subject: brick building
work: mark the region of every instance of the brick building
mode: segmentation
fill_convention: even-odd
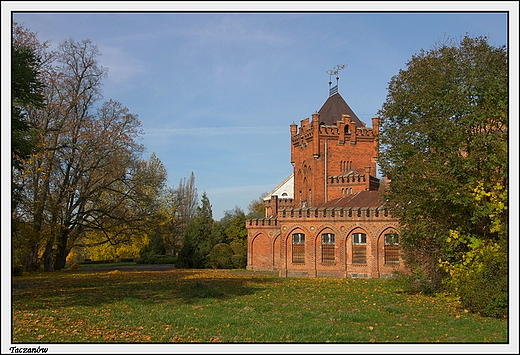
[[[356,115],[338,92],[336,85],[320,110],[309,118],[302,120],[300,125],[290,124],[292,174],[263,199],[267,210],[264,218],[245,221],[248,231],[248,270],[279,270],[280,276],[315,276],[376,278],[391,276],[395,270],[404,270],[399,251],[399,221],[388,214],[381,197],[380,180],[375,176],[378,151],[376,137],[379,131],[379,117],[372,118],[372,128],[368,128]]]

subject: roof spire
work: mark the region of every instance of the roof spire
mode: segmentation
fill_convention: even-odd
[[[339,75],[339,71],[345,68],[347,66],[345,65],[337,65],[336,67],[326,72],[329,74],[329,97],[337,93],[338,93]],[[332,75],[336,75],[336,86],[332,87],[331,88],[332,82]]]

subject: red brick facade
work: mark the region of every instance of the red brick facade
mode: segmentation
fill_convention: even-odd
[[[367,128],[357,117],[339,94],[330,96],[319,112],[301,121],[300,128],[295,124],[290,125],[291,141],[291,160],[294,170],[294,195],[289,198],[281,198],[275,195],[266,200],[266,219],[247,220],[248,238],[248,269],[259,270],[279,270],[281,276],[377,277],[390,277],[395,270],[404,270],[403,261],[400,256],[398,244],[399,222],[389,215],[380,198],[379,181],[376,177],[377,143],[376,139],[379,129],[379,118],[372,118],[372,128]]]

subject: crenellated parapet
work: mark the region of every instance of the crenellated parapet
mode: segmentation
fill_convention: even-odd
[[[246,220],[246,227],[263,228],[268,229],[279,226],[278,225],[278,220],[275,218],[263,218],[259,219],[254,219]]]
[[[280,223],[293,222],[297,220],[308,222],[317,221],[315,222],[332,221],[357,221],[370,219],[371,220],[394,220],[386,207],[356,207],[350,208],[340,207],[318,208],[310,207],[312,208],[285,208],[278,211],[277,217],[271,218],[250,219],[246,221],[246,226],[257,228],[264,228],[268,229],[273,227],[277,227]]]
[[[299,130],[296,124],[291,124],[291,141],[293,145],[305,147],[318,135],[335,140],[337,139],[339,144],[344,144],[345,141],[350,141],[353,145],[358,139],[363,140],[371,140],[378,135],[379,123],[379,118],[377,117],[372,118],[373,128],[356,126],[355,121],[352,121],[350,115],[346,114],[342,115],[342,119],[331,125],[320,124],[319,119],[319,113],[313,114],[312,121],[308,118],[302,120]]]
[[[393,219],[386,207],[356,207],[350,208],[340,207],[318,208],[310,207],[312,208],[288,208],[279,210],[277,218],[281,223],[288,220],[302,219],[308,221],[316,220],[317,221],[330,220],[334,221],[356,219]]]
[[[358,174],[354,173],[356,174],[352,174],[348,175],[346,174],[339,176],[329,176],[328,179],[328,183],[333,184],[353,184],[358,183],[365,184],[367,180],[365,174]]]

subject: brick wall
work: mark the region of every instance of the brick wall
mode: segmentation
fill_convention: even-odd
[[[378,117],[372,118],[374,129],[356,127],[354,123],[347,124],[351,117],[343,114],[343,121],[336,121],[336,126],[329,126],[319,125],[319,114],[312,115],[312,120],[306,119],[302,121],[299,130],[295,124],[291,125],[291,161],[294,167],[294,208],[315,206],[330,200],[341,197],[345,193],[354,193],[372,188],[370,176],[376,174],[377,143],[375,138],[378,132]],[[338,182],[327,178],[341,175],[352,169],[363,175],[361,179]]]
[[[399,222],[383,210],[373,209],[348,209],[336,208],[327,210],[305,209],[294,209],[280,211],[277,219],[263,219],[247,221],[248,235],[248,269],[259,270],[279,270],[281,276],[320,276],[343,277],[363,277],[368,278],[391,277],[395,270],[405,271],[403,259],[399,256],[396,264],[394,260],[385,260],[385,234],[399,234]],[[293,252],[292,237],[293,233],[302,233],[306,236],[304,248],[305,254],[303,263],[293,263],[292,252]],[[355,263],[354,254],[353,236],[356,232],[366,234],[365,252],[365,263]],[[335,238],[333,260],[327,259],[324,263],[321,237],[324,232],[334,234]],[[327,245],[327,254],[331,248]]]

